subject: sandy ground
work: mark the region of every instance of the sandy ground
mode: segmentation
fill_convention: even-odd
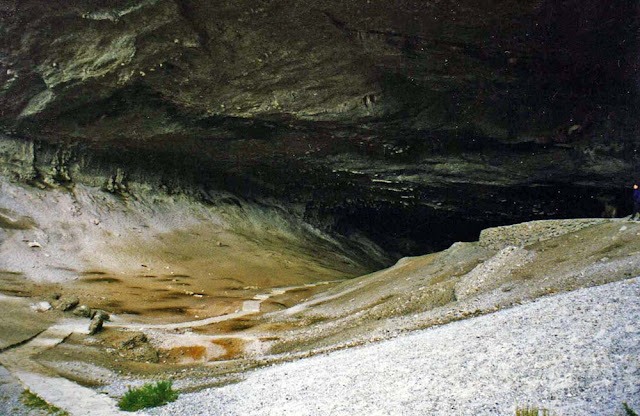
[[[2,319],[0,319],[0,351],[17,343],[35,336],[49,327],[57,318],[51,315],[37,312],[32,308],[33,301],[29,299],[10,296],[0,294],[0,310],[2,310]]]
[[[614,414],[625,401],[633,408],[640,409],[640,279],[634,279],[543,298],[519,307],[407,335],[389,341],[315,357],[252,372],[241,383],[181,396],[176,402],[148,413],[155,415],[365,415],[513,415],[516,407],[534,405],[551,410],[556,415]]]
[[[366,272],[366,267],[349,257],[339,243],[274,209],[253,207],[250,203],[208,206],[187,197],[162,195],[151,190],[139,189],[135,196],[124,197],[107,193],[96,187],[77,185],[71,190],[62,189],[42,190],[20,186],[0,177],[0,292],[33,296],[46,296],[54,293],[77,295],[82,303],[118,314],[129,315],[130,320],[163,323],[210,317],[238,311],[245,300],[250,299],[265,288],[288,286],[352,277]]]

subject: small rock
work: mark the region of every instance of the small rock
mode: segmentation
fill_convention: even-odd
[[[50,303],[46,301],[42,301],[31,305],[32,309],[38,312],[44,312],[50,310],[52,307]]]
[[[79,300],[77,297],[73,296],[64,296],[57,300],[54,304],[54,308],[57,310],[64,311],[68,311],[74,308],[79,304]]]
[[[95,316],[102,316],[102,318],[104,321],[108,321],[110,320],[110,316],[106,311],[98,309],[93,309],[91,314],[91,318],[93,319],[97,317]]]
[[[502,292],[511,292],[515,287],[516,286],[512,284],[508,284],[502,287]]]
[[[31,241],[27,243],[30,248],[41,248],[42,246],[39,242],[35,241]]]
[[[86,305],[79,305],[73,312],[74,315],[82,317],[90,318],[92,314],[92,309]]]
[[[100,331],[102,329],[103,325],[105,319],[103,314],[96,314],[92,319],[89,326],[89,335],[94,335]]]
[[[125,340],[121,343],[121,348],[124,348],[131,349],[144,344],[148,342],[146,335],[142,333],[139,333],[132,336]]]

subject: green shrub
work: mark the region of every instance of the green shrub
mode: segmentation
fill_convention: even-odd
[[[516,408],[516,416],[550,416],[550,412],[546,409],[540,409],[536,407],[532,407],[526,406],[527,407],[519,408],[521,407]]]
[[[161,406],[176,400],[179,394],[172,389],[172,381],[159,381],[154,385],[150,383],[138,388],[128,390],[126,394],[122,397],[118,403],[119,408],[126,411],[136,411],[145,408]]]
[[[622,403],[625,412],[625,416],[638,416],[638,414],[626,403]]]
[[[39,409],[43,410],[47,412],[47,414],[58,416],[68,416],[68,413],[56,407],[51,405],[41,398],[28,390],[24,390],[22,394],[22,402],[28,407],[35,409]]]

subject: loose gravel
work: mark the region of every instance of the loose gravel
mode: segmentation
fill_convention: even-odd
[[[239,383],[183,395],[175,402],[164,407],[145,411],[152,415],[475,415],[513,415],[517,406],[536,405],[550,410],[555,415],[614,415],[625,401],[638,412],[640,408],[640,279],[636,278],[542,298],[527,304],[491,314],[417,332],[384,342],[336,352],[254,371]]]

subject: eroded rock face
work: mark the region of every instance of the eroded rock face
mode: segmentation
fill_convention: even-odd
[[[289,0],[253,1],[146,0],[42,1],[4,2],[0,9],[0,127],[9,135],[24,140],[63,141],[48,165],[54,183],[72,183],[74,172],[64,169],[82,159],[113,167],[112,192],[126,193],[126,172],[163,172],[164,182],[173,182],[172,175],[186,176],[195,186],[215,184],[248,197],[284,202],[311,223],[345,234],[360,230],[390,251],[406,254],[441,248],[442,242],[472,236],[487,225],[570,215],[599,216],[605,203],[623,206],[624,188],[634,178],[639,125],[639,14],[637,2],[625,0],[609,4],[598,1],[408,1],[382,0],[293,2]]]

